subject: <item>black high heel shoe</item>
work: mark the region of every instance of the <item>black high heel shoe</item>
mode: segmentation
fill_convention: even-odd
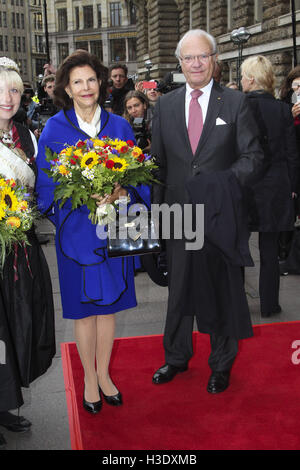
[[[89,402],[85,400],[85,388],[84,386],[83,401],[83,408],[87,411],[92,414],[96,414],[101,411],[102,405],[101,394],[100,396],[100,400],[96,402]]]
[[[119,406],[123,404],[122,396],[120,392],[119,392],[116,394],[111,396],[107,396],[105,395],[99,385],[99,391],[100,395],[102,392],[103,397],[107,404],[114,406]]]

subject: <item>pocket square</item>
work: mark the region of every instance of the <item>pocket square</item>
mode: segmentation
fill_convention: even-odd
[[[218,117],[216,120],[216,125],[226,125],[227,123],[225,121]]]

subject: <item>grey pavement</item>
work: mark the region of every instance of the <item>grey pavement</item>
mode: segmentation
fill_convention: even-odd
[[[20,413],[32,422],[32,427],[29,432],[22,434],[12,433],[0,427],[0,432],[4,435],[7,442],[7,450],[71,450],[69,431],[68,417],[61,358],[60,343],[74,341],[73,332],[73,321],[62,319],[62,312],[53,231],[51,224],[45,222],[38,227],[38,233],[47,233],[50,241],[47,245],[43,245],[43,249],[48,262],[52,278],[56,319],[56,333],[57,351],[51,367],[44,375],[31,384],[30,389],[23,389],[24,403]],[[117,322],[116,337],[126,337],[157,334],[163,333],[166,312],[167,288],[157,286],[150,279],[146,273],[139,273],[135,279],[138,304],[136,308],[117,314]],[[245,284],[253,324],[300,320],[300,301],[299,290],[300,276],[291,276],[281,277],[280,302],[283,310],[281,314],[267,319],[260,317],[258,285],[259,256],[257,244],[257,237],[254,233],[250,240],[251,253],[255,262],[255,267],[246,269]]]

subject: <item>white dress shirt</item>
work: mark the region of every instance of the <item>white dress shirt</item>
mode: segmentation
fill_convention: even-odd
[[[78,122],[80,128],[90,136],[94,139],[98,134],[100,130],[101,116],[101,109],[99,105],[98,105],[96,109],[95,113],[91,122],[89,123],[83,120],[75,111]]]
[[[211,81],[204,87],[199,89],[203,92],[202,94],[198,99],[198,101],[200,105],[202,110],[203,120],[203,126],[204,124],[207,112],[210,95],[213,84],[213,79],[211,79]],[[191,93],[194,89],[190,87],[190,86],[187,82],[186,85],[185,107],[186,126],[188,127],[189,114],[189,110],[190,102],[192,98]]]

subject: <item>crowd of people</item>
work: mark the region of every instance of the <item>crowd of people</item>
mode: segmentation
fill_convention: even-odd
[[[98,414],[104,403],[114,406],[123,405],[122,393],[108,371],[114,339],[116,313],[136,306],[133,257],[111,259],[106,254],[105,241],[100,241],[84,207],[71,211],[71,202],[61,207],[54,201],[54,183],[43,170],[50,165],[45,156],[46,146],[59,154],[65,141],[71,146],[80,140],[105,136],[136,141],[143,151],[155,156],[158,167],[155,177],[161,182],[153,184],[151,202],[159,204],[205,204],[205,242],[201,251],[186,250],[186,239],[171,238],[166,243],[169,296],[164,337],[165,363],[153,374],[153,384],[164,384],[186,370],[193,354],[192,337],[194,316],[200,332],[210,334],[211,346],[209,364],[211,371],[206,390],[214,394],[223,392],[230,385],[230,373],[238,351],[239,340],[252,336],[251,319],[244,286],[245,267],[254,266],[248,244],[250,232],[258,232],[260,260],[259,287],[261,316],[268,317],[281,313],[279,300],[280,274],[300,271],[300,240],[295,224],[298,213],[300,150],[300,65],[291,70],[280,89],[280,99],[275,98],[275,76],[271,62],[262,55],[246,58],[241,67],[241,92],[234,81],[222,86],[222,64],[217,61],[216,40],[203,30],[190,30],[182,37],[177,46],[176,55],[186,81],[177,85],[153,80],[132,82],[125,64],[116,64],[108,70],[97,57],[79,49],[67,57],[56,71],[48,63],[38,91],[38,104],[32,87],[23,84],[17,64],[9,58],[0,57],[0,146],[7,146],[7,165],[14,168],[14,179],[22,177],[29,191],[35,192],[40,212],[48,217],[56,227],[56,248],[63,316],[74,320],[75,338],[84,372],[82,403],[86,412]],[[15,246],[7,255],[0,279],[0,340],[6,344],[6,363],[0,365],[0,425],[14,432],[25,432],[32,426],[29,420],[13,412],[23,405],[22,389],[49,369],[55,353],[54,311],[49,270],[34,229],[28,233],[30,245]],[[105,196],[92,195],[99,206],[129,194],[133,203],[139,192],[144,198],[143,188],[122,187],[117,183],[113,192]],[[5,169],[0,160],[0,176],[6,178]],[[23,151],[23,160],[16,151],[16,147]],[[4,438],[0,433],[0,444],[4,444]]]

